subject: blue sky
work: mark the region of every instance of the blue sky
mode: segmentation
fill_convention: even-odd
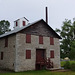
[[[44,19],[45,21],[45,8],[47,5],[48,9],[48,23],[53,29],[57,28],[61,28],[62,24],[62,22],[66,19],[64,18],[69,19],[73,20],[73,19],[75,16],[75,0],[0,0],[0,20],[8,20],[11,24],[11,29],[12,29],[14,25],[14,21],[17,19],[24,17],[25,17],[31,22],[29,23],[36,21],[40,19]]]

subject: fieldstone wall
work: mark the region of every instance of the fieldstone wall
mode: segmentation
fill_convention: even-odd
[[[15,58],[15,50],[17,49],[15,49],[16,35],[10,35],[12,36],[8,36],[8,47],[5,47],[5,38],[1,38],[0,41],[0,68],[5,69],[7,69],[14,70],[14,66],[15,60],[14,62]],[[1,52],[3,52],[3,60],[1,60]]]
[[[39,44],[39,36],[31,35],[31,43],[26,43],[26,34],[18,33],[17,32],[16,39],[16,53],[15,66],[15,70],[16,72],[21,71],[31,70],[35,70],[36,56],[36,49],[45,49],[46,51],[46,57],[50,57],[50,50],[54,50],[54,58],[51,59],[52,62],[53,60],[54,68],[60,68],[60,52],[59,39],[58,38],[54,38],[54,45],[50,45],[50,37],[43,37],[44,41],[43,40],[44,43],[43,44]],[[26,50],[31,50],[31,59],[26,59]]]
[[[45,49],[46,51],[46,57],[50,57],[50,50],[54,50],[54,58],[51,58],[51,61],[53,61],[54,67],[55,68],[60,68],[60,52],[59,39],[58,38],[54,38],[54,45],[50,45],[50,37],[43,37],[43,44],[39,44],[39,36],[33,35],[31,35],[31,43],[26,43],[26,34],[22,33],[18,33],[15,35],[10,35],[8,38],[8,47],[5,47],[5,38],[0,39],[0,57],[1,59],[1,52],[3,52],[4,53],[3,60],[0,59],[0,64],[0,68],[4,69],[8,69],[16,71],[16,72],[30,70],[35,70],[36,58],[36,49]],[[26,50],[31,50],[31,59],[26,59]]]

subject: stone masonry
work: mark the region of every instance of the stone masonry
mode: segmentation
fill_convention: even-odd
[[[33,24],[26,28],[26,27],[23,29],[19,29],[21,30],[17,29],[20,31],[17,31],[17,30],[9,32],[9,35],[7,32],[7,36],[5,33],[3,37],[0,36],[0,68],[5,69],[7,69],[12,70],[16,72],[23,71],[31,70],[35,70],[36,68],[35,63],[36,65],[36,51],[37,49],[41,49],[45,50],[46,58],[50,57],[50,51],[53,50],[54,50],[54,58],[51,58],[52,63],[53,61],[54,67],[55,68],[60,68],[60,45],[59,40],[61,37],[57,34],[56,34],[54,30],[50,27],[42,20],[39,21]],[[31,43],[26,43],[26,34],[31,34]],[[31,59],[26,59],[26,50],[31,50]],[[43,44],[39,44],[39,37],[40,35],[43,36]],[[5,47],[5,37],[7,37],[8,35],[8,47]],[[54,39],[54,45],[50,45],[50,37],[53,37]],[[1,60],[1,52],[3,52],[3,60]]]
[[[15,49],[16,39],[16,35],[12,35],[8,37],[8,47],[5,47],[5,38],[1,38],[0,41],[0,68],[5,69],[15,70],[14,69],[14,65],[15,61],[14,63],[15,59],[15,53],[16,47]],[[3,60],[1,60],[1,52],[3,52]]]
[[[31,43],[28,43],[27,45],[26,40],[26,34],[18,33],[16,36],[17,41],[16,42],[16,61],[15,70],[16,72],[21,71],[31,70],[35,70],[36,56],[36,49],[45,49],[46,51],[46,57],[50,57],[50,50],[54,50],[54,58],[50,60],[53,61],[54,67],[55,68],[60,68],[60,54],[59,39],[58,38],[54,38],[54,45],[50,45],[49,38],[51,37],[44,37],[44,44],[40,45],[39,42],[39,36],[31,35]],[[27,49],[31,50],[31,59],[26,59],[26,51]]]
[[[17,72],[22,71],[31,70],[35,70],[36,56],[36,49],[45,49],[46,51],[46,57],[50,57],[50,50],[54,50],[54,58],[50,60],[53,61],[54,67],[55,68],[60,68],[60,54],[59,39],[58,38],[54,38],[54,45],[50,45],[49,38],[51,37],[42,37],[44,38],[44,42],[41,46],[41,44],[39,44],[39,36],[33,35],[31,35],[31,43],[28,43],[27,45],[26,40],[26,34],[18,33],[15,35],[9,36],[8,39],[8,47],[4,47],[4,38],[0,39],[0,52],[4,52],[4,55],[3,60],[0,60],[0,68],[13,70]],[[27,48],[29,50],[31,50],[31,59],[26,59],[26,52]]]

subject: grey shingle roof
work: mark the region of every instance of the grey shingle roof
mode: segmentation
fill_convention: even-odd
[[[7,36],[11,34],[16,33],[32,25],[35,23],[36,23],[42,20],[42,19],[39,20],[35,22],[31,23],[30,23],[27,25],[20,28],[17,28],[11,31],[4,34],[0,35],[0,38]]]
[[[30,26],[40,21],[44,21],[46,23],[43,19],[41,19],[35,22],[31,23],[30,23],[27,25],[20,28],[17,28],[11,31],[4,34],[0,35],[0,38],[13,34],[14,34]],[[50,29],[52,29],[53,32],[57,35],[60,40],[61,38],[52,28],[48,25]]]

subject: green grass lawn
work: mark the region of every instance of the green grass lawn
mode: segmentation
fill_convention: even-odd
[[[75,75],[75,72],[74,71],[62,72],[54,72],[46,70],[42,70],[38,71],[32,71],[20,72],[17,73],[13,72],[9,73],[11,72],[5,73],[0,73],[0,75]],[[62,67],[65,63],[65,61],[62,61],[61,64]],[[70,63],[75,63],[75,61],[70,61]]]
[[[11,73],[13,72],[9,73],[0,73],[0,75],[75,75],[75,72],[70,71],[68,72],[53,72],[45,70],[42,70],[38,71],[31,71],[23,72],[13,73],[15,72]]]

